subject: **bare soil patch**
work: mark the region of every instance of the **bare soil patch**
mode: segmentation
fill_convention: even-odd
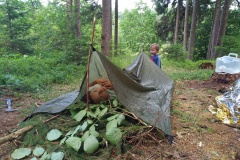
[[[220,95],[228,89],[232,84],[232,82],[224,83],[217,82],[216,80],[211,79],[206,81],[190,80],[192,81],[179,81],[175,82],[174,93],[171,106],[172,112],[171,116],[174,139],[174,143],[170,145],[166,140],[160,140],[150,136],[145,136],[136,147],[137,150],[142,152],[129,152],[128,159],[148,159],[155,160],[164,159],[168,160],[172,159],[197,160],[209,159],[224,160],[240,160],[240,129],[228,126],[222,123],[213,115],[208,110],[209,105],[215,105],[214,100],[216,96]],[[24,118],[22,115],[22,109],[30,109],[32,105],[35,105],[39,100],[32,97],[28,93],[20,98],[5,88],[0,93],[1,94],[0,101],[0,138],[7,135],[18,129],[18,125]],[[17,147],[18,142],[14,140],[1,145],[0,146],[0,159],[9,159],[9,156],[13,150]],[[6,107],[6,99],[12,99],[12,108],[17,108],[20,110],[13,112],[5,112]]]

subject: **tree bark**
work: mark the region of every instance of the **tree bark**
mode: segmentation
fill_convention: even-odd
[[[72,13],[72,0],[66,0],[66,13],[67,11],[66,15],[67,13],[67,18],[68,26],[67,26],[69,31],[73,30],[72,29],[71,21]]]
[[[101,52],[105,55],[110,56],[112,36],[112,22],[111,5],[111,0],[102,0],[102,5],[103,9],[102,14],[102,37]]]
[[[215,58],[216,52],[216,48],[215,48],[217,45],[217,40],[219,36],[219,32],[220,20],[221,2],[221,0],[216,0],[215,14],[213,24],[212,30],[211,37],[208,49],[208,55],[210,56],[208,56],[210,60],[213,60]]]
[[[180,10],[179,12],[180,8],[180,0],[178,0],[177,8],[176,19],[175,29],[174,36],[174,44],[177,44],[178,39],[178,35],[179,21],[179,16],[180,12],[179,14]]]
[[[188,15],[189,5],[188,7],[189,3],[189,0],[186,0],[185,13],[184,29],[184,34],[183,47],[186,51],[187,50],[187,46],[188,32]]]
[[[222,47],[223,43],[223,41],[222,40],[225,35],[227,22],[228,16],[230,5],[232,2],[232,0],[225,0],[224,5],[222,11],[221,19],[220,24],[219,36],[217,44],[217,46]],[[221,52],[219,52],[218,51],[217,56],[220,56],[221,54]]]
[[[116,55],[117,54],[118,44],[118,0],[115,0],[115,24],[114,39],[114,54]]]
[[[189,58],[191,60],[193,60],[193,52],[195,40],[196,32],[197,16],[198,14],[199,0],[194,0],[193,3],[193,9],[192,16],[191,27],[190,31],[189,46],[188,45]]]
[[[70,21],[70,19],[72,12],[72,0],[66,0],[66,7],[67,17],[67,21]]]
[[[75,6],[75,33],[77,38],[80,39],[81,37],[81,32],[80,17],[80,0],[74,0]]]

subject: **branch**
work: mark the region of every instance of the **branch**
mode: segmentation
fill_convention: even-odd
[[[19,130],[4,137],[1,137],[0,140],[0,144],[2,144],[6,142],[17,138],[21,135],[31,130],[34,126],[30,125],[28,126],[27,126]]]
[[[30,126],[27,126],[19,130],[8,135],[4,137],[1,137],[0,140],[0,145],[8,141],[10,141],[17,138],[25,133],[26,133],[32,129],[33,128],[35,127],[32,125],[28,125]],[[49,119],[45,121],[43,122],[46,123],[59,116],[60,115],[55,115],[57,116],[54,116]]]

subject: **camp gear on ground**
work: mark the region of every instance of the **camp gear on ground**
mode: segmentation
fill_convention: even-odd
[[[230,87],[229,91],[225,92],[223,95],[215,97],[215,101],[217,105],[217,107],[213,107],[212,105],[209,109],[212,113],[216,115],[216,117],[226,124],[240,124],[240,78],[233,83],[232,87]]]
[[[227,56],[220,57],[216,59],[216,65],[215,72],[220,73],[222,72],[225,73],[233,74],[240,73],[240,60],[238,57],[237,59],[238,55],[239,54],[233,53],[229,53],[229,55]]]

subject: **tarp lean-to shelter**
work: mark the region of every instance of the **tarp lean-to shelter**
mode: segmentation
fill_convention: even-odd
[[[121,69],[115,65],[110,61],[103,55],[94,49],[93,50],[90,61],[89,70],[89,83],[100,77],[104,77],[109,78],[112,83],[114,88],[114,92],[117,98],[129,111],[133,113],[139,118],[147,123],[160,129],[167,135],[172,135],[171,125],[170,118],[170,105],[172,97],[174,84],[173,80],[163,71],[154,64],[144,52],[140,53],[133,63],[126,68],[125,69]],[[57,113],[69,108],[80,100],[86,92],[86,79],[84,78],[79,91],[74,91],[59,97],[43,104],[32,113],[46,112],[51,113]]]

